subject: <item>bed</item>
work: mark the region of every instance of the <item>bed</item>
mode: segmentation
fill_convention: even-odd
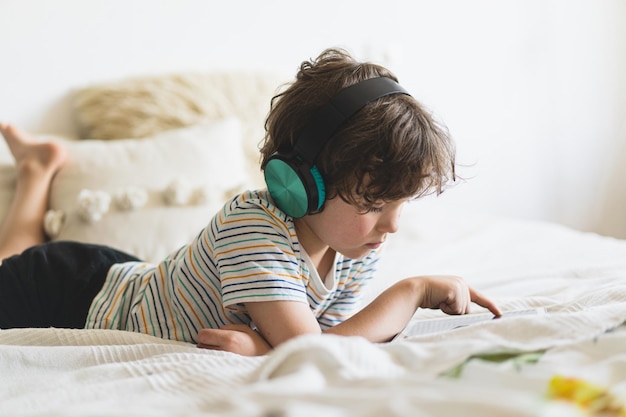
[[[527,416],[626,415],[626,241],[577,231],[556,224],[481,215],[454,206],[440,207],[437,198],[427,198],[407,205],[399,232],[387,242],[376,280],[369,289],[368,300],[398,279],[417,274],[448,273],[461,275],[473,286],[496,301],[504,312],[543,307],[548,313],[492,320],[442,333],[428,334],[376,345],[357,337],[305,336],[289,341],[265,356],[251,357],[199,349],[195,346],[122,331],[50,329],[16,329],[0,331],[0,415],[15,416],[171,416],[175,415],[264,416]],[[74,112],[80,128],[80,138],[48,137],[66,143],[71,159],[54,180],[46,226],[51,239],[71,239],[108,244],[154,261],[192,237],[224,199],[241,189],[261,186],[255,152],[267,106],[282,77],[275,74],[213,73],[154,76],[96,85],[76,91]],[[0,148],[2,217],[12,193],[14,171],[6,149]],[[443,316],[438,310],[418,310],[413,321]],[[227,166],[234,175],[220,175]],[[477,305],[471,314],[483,313]]]

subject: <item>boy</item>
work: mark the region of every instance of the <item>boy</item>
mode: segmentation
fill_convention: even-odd
[[[375,271],[380,247],[390,233],[396,233],[403,203],[430,192],[441,192],[446,182],[454,177],[454,148],[448,135],[398,83],[392,73],[380,66],[357,62],[344,51],[333,49],[324,51],[316,60],[303,62],[294,82],[274,99],[266,123],[267,132],[261,155],[268,189],[242,193],[226,204],[190,244],[179,249],[157,265],[149,265],[110,248],[67,242],[40,244],[4,261],[0,269],[0,327],[40,326],[110,328],[142,332],[161,337],[197,343],[201,347],[226,350],[249,355],[260,354],[298,335],[323,332],[344,335],[360,335],[374,342],[388,341],[403,328],[418,308],[439,308],[450,314],[467,314],[472,301],[499,315],[498,307],[454,276],[416,276],[399,281],[358,312],[362,290]],[[24,134],[4,125],[0,127],[20,167],[17,149],[35,145]],[[12,242],[12,235],[1,236],[0,242]],[[40,309],[42,295],[50,304]]]

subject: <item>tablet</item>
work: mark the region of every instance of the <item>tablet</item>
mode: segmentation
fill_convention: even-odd
[[[504,312],[502,316],[497,318],[491,313],[481,313],[458,315],[451,315],[442,317],[427,319],[415,319],[411,320],[404,330],[397,335],[393,340],[404,339],[409,337],[444,332],[463,327],[469,326],[474,324],[491,320],[501,320],[517,316],[546,314],[546,309],[542,307],[540,308],[534,308]]]

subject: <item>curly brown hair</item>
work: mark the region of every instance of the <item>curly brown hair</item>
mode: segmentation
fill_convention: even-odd
[[[396,94],[379,98],[367,104],[338,129],[318,156],[316,164],[325,182],[327,199],[339,196],[345,201],[364,209],[380,203],[418,197],[432,193],[441,193],[448,182],[455,179],[455,148],[446,128],[436,122],[430,113],[410,95]],[[270,111],[265,123],[266,135],[261,151],[261,168],[264,169],[270,157],[279,150],[283,152],[292,149],[296,138],[315,112],[325,104],[340,90],[364,80],[377,77],[388,77],[397,82],[397,78],[388,70],[382,66],[366,62],[358,62],[342,49],[326,49],[314,60],[302,63],[294,81],[281,92],[272,98]]]

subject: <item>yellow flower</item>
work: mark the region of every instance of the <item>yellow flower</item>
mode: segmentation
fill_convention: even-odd
[[[592,413],[602,413],[603,416],[613,416],[626,417],[626,411],[623,406],[607,389],[578,378],[567,377],[556,375],[549,382],[547,394],[548,398],[571,402],[578,406]]]

